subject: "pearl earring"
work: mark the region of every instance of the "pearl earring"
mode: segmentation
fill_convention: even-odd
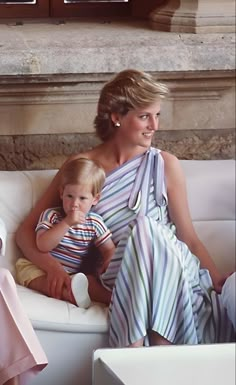
[[[115,127],[120,127],[120,123],[119,122],[115,122],[114,126],[115,124]]]

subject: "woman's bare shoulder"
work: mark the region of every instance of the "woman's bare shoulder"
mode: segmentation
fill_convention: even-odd
[[[161,151],[161,155],[164,160],[165,164],[166,165],[170,166],[171,165],[179,164],[179,159],[173,154],[166,151]]]
[[[88,150],[87,152],[83,152],[76,154],[70,155],[67,159],[65,163],[67,163],[73,160],[81,158],[85,158],[89,159],[91,158],[90,153]]]
[[[105,171],[109,171],[107,169],[108,164],[109,164],[107,155],[106,150],[106,148],[104,144],[101,144],[87,151],[76,154],[70,156],[64,164],[66,164],[70,161],[80,158],[86,158],[94,161],[98,161]]]
[[[164,151],[162,151],[161,154],[164,160],[165,177],[166,177],[168,184],[173,182],[174,184],[176,181],[177,180],[182,180],[184,177],[183,171],[179,160],[176,156],[168,152]]]
[[[101,152],[100,145],[99,145],[95,147],[86,151],[71,155],[67,160],[66,163],[72,160],[74,160],[80,158],[85,158],[93,160],[99,159]]]

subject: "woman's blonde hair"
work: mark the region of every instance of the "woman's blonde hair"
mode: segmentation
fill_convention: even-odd
[[[105,84],[100,93],[97,110],[97,116],[95,117],[94,124],[97,136],[103,141],[110,139],[114,134],[115,130],[117,129],[112,121],[111,116],[112,113],[117,113],[123,115],[123,116],[127,114],[129,110],[140,108],[144,108],[166,96],[168,89],[165,85],[155,80],[150,74],[133,69],[127,69],[119,73],[107,83]]]
[[[104,170],[98,162],[85,158],[78,158],[67,163],[64,167],[62,171],[60,182],[60,187],[64,189],[65,185],[70,184],[79,184],[91,186],[91,192],[94,197],[101,192],[105,179],[106,175]]]

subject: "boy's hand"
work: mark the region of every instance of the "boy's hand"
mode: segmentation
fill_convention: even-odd
[[[85,214],[81,211],[80,210],[75,208],[68,212],[68,213],[64,220],[65,220],[68,225],[71,226],[78,224],[81,224],[85,222]]]

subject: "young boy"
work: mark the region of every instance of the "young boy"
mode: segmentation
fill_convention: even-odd
[[[110,295],[95,277],[90,276],[86,277],[81,271],[82,264],[88,257],[91,246],[97,247],[102,257],[102,264],[99,269],[99,274],[105,271],[115,250],[115,247],[111,238],[111,233],[106,226],[101,216],[91,211],[92,206],[96,204],[100,197],[100,193],[105,180],[105,173],[98,163],[84,158],[79,158],[68,163],[65,167],[62,174],[60,184],[60,197],[62,201],[62,207],[50,208],[42,212],[36,227],[36,241],[38,249],[43,252],[49,252],[63,267],[68,274],[71,275],[71,289],[75,303],[80,307],[87,308],[90,304],[90,298],[88,291],[90,282],[98,288],[100,301],[109,304]],[[39,291],[49,296],[46,282],[47,278],[45,272],[34,265],[29,261],[21,257],[16,263],[17,277],[18,281],[23,285]],[[65,289],[62,295],[62,299],[70,301],[70,293]]]

